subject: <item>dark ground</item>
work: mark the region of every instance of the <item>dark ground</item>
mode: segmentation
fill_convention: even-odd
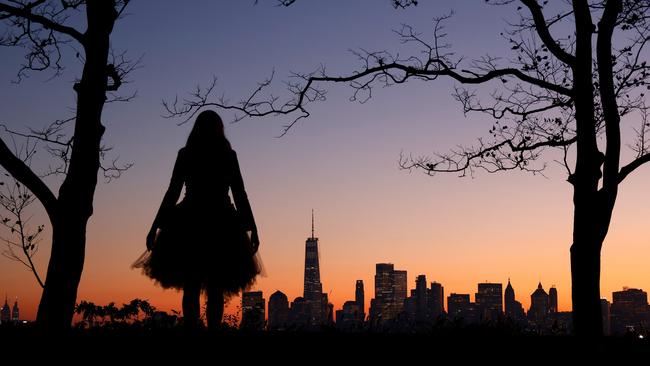
[[[96,331],[72,331],[66,334],[41,334],[32,329],[0,330],[0,353],[22,355],[28,359],[43,358],[46,364],[137,364],[141,365],[160,364],[221,364],[268,365],[340,363],[346,365],[352,362],[365,365],[406,364],[413,362],[420,364],[472,365],[507,364],[535,364],[556,365],[573,364],[646,365],[650,357],[650,342],[646,339],[626,337],[583,340],[567,336],[514,336],[491,333],[427,335],[322,332],[318,333],[251,333],[232,331],[210,334],[205,331],[189,334],[180,330]]]

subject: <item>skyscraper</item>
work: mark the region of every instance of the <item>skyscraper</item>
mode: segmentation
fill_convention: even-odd
[[[444,313],[444,288],[441,284],[436,282],[432,282],[430,289],[428,303],[429,311],[432,318],[434,320],[438,317]]]
[[[297,297],[290,305],[288,320],[288,327],[298,329],[302,329],[307,326],[309,318],[309,312],[308,305],[303,297]]]
[[[407,271],[394,269],[394,265],[390,263],[376,263],[375,286],[375,298],[371,300],[370,316],[370,320],[374,325],[378,322],[393,319],[404,310],[404,304],[407,297]]]
[[[7,324],[10,322],[11,318],[11,310],[9,306],[7,296],[5,298],[5,302],[3,306],[0,310],[0,324]]]
[[[601,299],[601,313],[603,328],[603,335],[607,336],[611,335],[611,314],[610,316],[611,305],[607,299]]]
[[[390,263],[376,263],[375,286],[375,298],[374,307],[371,311],[371,315],[375,321],[381,319],[385,320],[393,318],[392,309],[393,311],[394,296],[393,275],[394,265]]]
[[[393,270],[393,283],[394,301],[393,305],[394,307],[393,312],[394,316],[399,315],[404,309],[404,303],[407,296],[407,271],[403,270]]]
[[[271,330],[281,330],[286,328],[288,323],[289,310],[289,306],[288,299],[286,295],[280,291],[277,291],[270,296],[268,304],[268,328]]]
[[[357,280],[356,282],[355,295],[355,302],[356,302],[359,309],[359,315],[361,319],[362,323],[365,319],[365,300],[364,285],[363,280]]]
[[[428,319],[428,293],[426,275],[418,275],[416,279],[415,297],[416,317],[416,321],[424,321]]]
[[[534,322],[539,326],[544,324],[546,320],[549,313],[549,296],[543,288],[541,282],[540,282],[537,289],[531,295],[531,305],[527,315],[529,319]]]
[[[312,226],[311,237],[307,238],[305,249],[304,293],[303,297],[307,305],[309,316],[309,321],[310,325],[315,325],[322,324],[324,320],[323,302],[322,285],[320,279],[319,255],[318,240],[314,235],[314,215],[312,209]]]
[[[641,289],[627,288],[623,288],[623,291],[613,292],[611,307],[611,328],[612,334],[623,334],[630,330],[636,330],[640,328],[646,328],[650,326],[650,307],[648,304],[647,293]]]
[[[265,300],[262,291],[255,291],[251,292],[242,292],[242,315],[241,328],[257,330],[261,330],[264,328],[265,312]]]
[[[475,310],[475,306],[470,301],[470,294],[461,294],[451,293],[448,297],[448,312],[449,318],[453,320],[456,319],[460,320],[461,319],[468,323],[474,322],[476,317]]]
[[[16,299],[12,309],[12,315],[11,317],[13,322],[16,323],[19,321],[19,312],[18,301],[16,297]]]
[[[558,296],[557,289],[553,285],[549,290],[549,313],[554,314],[558,312]]]
[[[502,301],[502,283],[478,283],[478,291],[475,295],[475,299],[476,305],[479,310],[481,320],[497,321],[503,312]]]
[[[358,330],[362,328],[362,322],[360,312],[361,312],[357,302],[355,301],[346,301],[344,304],[342,309],[336,311],[336,325],[338,329],[343,330]]]
[[[523,307],[521,303],[515,299],[515,292],[508,278],[508,283],[504,293],[505,316],[515,321],[523,320],[524,314]]]

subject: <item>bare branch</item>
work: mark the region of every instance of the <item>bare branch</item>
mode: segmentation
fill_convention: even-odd
[[[45,29],[49,29],[69,36],[77,40],[81,44],[85,44],[85,38],[83,34],[71,27],[60,24],[44,16],[32,13],[32,9],[37,5],[39,5],[45,1],[40,1],[31,5],[27,5],[21,8],[9,5],[4,3],[0,3],[0,13],[6,13],[11,16],[16,17],[23,18],[35,23],[42,25]]]
[[[551,53],[561,61],[571,66],[575,65],[575,56],[568,53],[560,47],[552,37],[549,31],[548,25],[542,11],[542,9],[536,0],[521,0],[521,3],[525,5],[529,10],[533,18],[535,26],[540,37],[546,46],[551,52]]]
[[[33,260],[39,249],[40,239],[44,226],[40,225],[33,231],[30,226],[31,217],[25,214],[36,198],[31,193],[29,189],[9,174],[5,174],[9,181],[0,181],[0,206],[4,209],[4,213],[0,214],[0,226],[5,228],[8,234],[2,238],[6,246],[2,254],[5,258],[21,263],[33,273],[40,286],[44,288],[44,284]],[[36,151],[37,145],[28,140],[23,146],[14,145],[15,155],[28,166]]]
[[[622,182],[628,175],[641,166],[646,163],[650,161],[650,153],[647,153],[637,158],[625,166],[621,167],[620,171],[617,177],[618,179],[618,183]]]
[[[57,205],[57,199],[47,185],[20,159],[13,154],[2,139],[0,139],[0,164],[4,168],[18,181],[27,187],[40,200],[51,219],[56,217]]]

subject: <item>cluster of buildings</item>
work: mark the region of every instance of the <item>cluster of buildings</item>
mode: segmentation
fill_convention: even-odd
[[[543,334],[556,333],[569,333],[571,328],[571,313],[558,311],[558,291],[553,285],[547,292],[540,283],[531,295],[530,307],[526,312],[521,303],[516,300],[514,289],[509,279],[504,291],[502,283],[479,283],[472,303],[470,294],[450,293],[446,298],[443,285],[437,282],[428,282],[425,275],[417,275],[414,288],[408,291],[407,271],[396,269],[392,263],[377,263],[374,281],[374,298],[370,299],[370,306],[366,314],[364,281],[357,280],[355,286],[355,298],[344,303],[341,309],[335,311],[323,289],[320,273],[318,238],[314,236],[313,216],[312,212],[312,232],[305,245],[304,291],[302,296],[290,301],[284,293],[277,291],[270,296],[268,303],[268,317],[266,299],[261,291],[244,292],[242,296],[242,313],[240,328],[258,330],[285,330],[289,329],[316,330],[335,327],[341,331],[370,330],[410,330],[422,325],[432,325],[443,320],[465,324],[509,324],[525,330]],[[640,289],[625,288],[613,293],[611,304],[606,298],[601,300],[604,335],[619,335],[631,332],[644,333],[650,329],[650,308],[646,292]],[[11,308],[6,297],[0,312],[0,325],[21,323],[17,298]]]
[[[613,292],[611,303],[605,299],[601,299],[601,312],[603,319],[603,326],[604,334],[609,335],[617,335],[629,333],[641,333],[650,331],[650,305],[648,304],[647,293],[640,289],[628,288],[624,287],[622,291]]]
[[[524,330],[543,334],[556,333],[569,333],[571,329],[571,313],[558,311],[558,291],[553,285],[547,292],[540,283],[531,295],[530,308],[526,311],[516,298],[514,289],[509,279],[504,291],[502,283],[479,283],[472,303],[470,294],[451,293],[446,298],[443,285],[437,282],[428,283],[425,275],[416,276],[415,289],[408,290],[407,271],[396,269],[392,263],[377,263],[374,281],[374,296],[366,314],[364,282],[357,279],[355,286],[355,298],[344,303],[341,309],[334,311],[326,293],[323,293],[320,277],[318,239],[314,236],[313,217],[312,213],[312,234],[306,241],[305,252],[304,291],[302,297],[298,297],[291,302],[283,292],[277,291],[270,296],[268,303],[268,319],[266,315],[266,301],[261,291],[245,292],[242,297],[242,328],[261,330],[308,329],[320,329],[324,327],[333,327],[347,331],[366,329],[381,330],[406,330],[423,325],[431,325],[443,320],[467,324],[510,324]],[[647,293],[640,289],[626,289],[613,293],[613,303],[602,300],[604,334],[619,334],[646,329],[650,326],[650,307],[647,301]]]
[[[19,323],[20,316],[17,298],[14,303],[13,307],[10,308],[7,297],[6,295],[4,304],[0,310],[0,325],[15,324]]]

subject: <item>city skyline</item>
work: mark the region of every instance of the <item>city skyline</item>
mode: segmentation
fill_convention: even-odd
[[[226,133],[237,153],[260,233],[260,253],[268,274],[253,288],[269,294],[280,288],[292,299],[303,293],[303,249],[310,208],[317,207],[321,242],[320,276],[325,279],[323,290],[337,309],[354,296],[354,280],[364,280],[367,303],[372,292],[375,264],[390,261],[408,270],[406,283],[411,287],[420,273],[445,285],[445,292],[475,294],[477,281],[503,282],[510,277],[519,293],[524,289],[535,289],[539,281],[560,288],[559,311],[570,311],[571,191],[564,172],[551,153],[545,160],[549,165],[543,176],[518,172],[492,175],[480,172],[466,179],[451,175],[431,177],[398,169],[399,154],[429,154],[472,143],[492,126],[491,119],[474,116],[468,119],[450,94],[455,84],[448,80],[377,90],[366,104],[349,103],[349,88],[331,88],[327,103],[320,103],[283,138],[276,138],[288,120],[277,116],[226,125]],[[117,181],[99,184],[88,229],[86,259],[77,299],[104,303],[146,298],[162,310],[181,309],[180,293],[162,290],[130,266],[145,248],[145,238],[171,175],[174,158],[186,139],[192,123],[163,119],[160,100],[172,100],[218,77],[217,91],[236,102],[274,71],[279,85],[291,71],[310,72],[322,64],[333,72],[347,73],[357,67],[357,59],[348,49],[402,50],[393,30],[404,22],[429,35],[432,17],[456,11],[446,30],[455,52],[474,58],[487,53],[510,54],[510,45],[498,36],[507,27],[503,19],[517,19],[514,9],[446,0],[401,10],[369,2],[299,2],[288,8],[241,2],[199,2],[183,9],[165,0],[153,9],[143,2],[133,2],[113,33],[112,43],[135,59],[144,54],[142,67],[131,75],[132,83],[124,84],[125,92],[137,91],[138,97],[129,103],[109,105],[103,117],[106,125],[105,144],[114,148],[109,157],[136,164]],[[649,247],[646,214],[649,201],[645,193],[650,171],[643,168],[629,177],[621,190],[602,255],[601,296],[607,298],[622,287],[650,288]],[[17,50],[4,49],[0,64],[0,86],[6,107],[0,122],[17,131],[41,127],[54,119],[67,117],[75,100],[72,84],[81,71],[69,49],[64,53],[66,69],[59,79],[35,72],[20,84],[12,83],[24,56]],[[20,264],[0,258],[0,290],[21,298],[21,314],[33,320],[42,289]],[[41,249],[35,259],[41,274],[46,271],[51,230],[40,205],[34,204],[34,224],[46,224]],[[38,154],[33,165],[40,172],[48,169],[47,160]],[[61,181],[49,176],[45,181],[56,192]],[[516,298],[528,310],[528,294]],[[241,299],[233,298],[229,311],[234,311]],[[226,123],[234,116],[221,110]],[[623,133],[629,134],[632,124],[625,124]]]
[[[328,292],[323,292],[323,286],[321,282],[319,238],[315,236],[315,224],[314,209],[311,209],[311,232],[305,241],[304,248],[303,288],[295,298],[301,297],[314,302],[317,293],[322,293],[326,303],[331,303],[328,298],[328,293],[332,293],[335,289],[331,288]],[[412,294],[417,290],[417,283],[420,278],[426,278],[427,274],[410,274],[410,271],[401,269],[397,270],[392,262],[382,262],[375,265],[375,269],[380,268],[384,271],[394,272],[399,278],[401,298],[406,299],[408,292]],[[466,291],[455,291],[447,292],[451,295],[467,296],[468,301],[477,303],[476,297],[481,295],[481,285],[503,285],[498,282],[491,282],[487,279],[482,282],[477,282],[480,292]],[[559,304],[570,302],[568,294],[559,302],[557,296],[557,288],[555,284],[551,284],[548,290],[555,290],[555,311],[560,312],[572,311],[571,309],[560,307]],[[226,313],[234,314],[242,311],[239,307],[242,297],[237,297],[227,302]],[[371,313],[371,301],[377,297],[374,291],[372,298],[366,297],[362,311],[367,315]],[[517,298],[516,302],[521,304],[526,313],[533,302],[524,296],[522,301],[522,297]],[[258,301],[257,296],[264,292],[256,285],[248,292],[256,296],[252,301]],[[340,310],[344,308],[345,299],[339,299],[334,305],[334,310]],[[605,293],[602,299],[612,302],[616,291],[612,291],[612,297],[608,298]],[[505,306],[505,293],[502,293],[502,312],[506,313]],[[377,272],[374,276],[374,284],[373,289],[377,292]],[[542,284],[541,278],[533,288],[539,288]],[[274,291],[286,295],[279,286]],[[507,278],[507,285],[511,287],[511,277]],[[365,281],[357,279],[357,286],[361,281],[361,289]],[[391,281],[387,286],[392,289],[395,284]],[[352,299],[357,299],[356,286]],[[412,282],[416,284],[412,289],[408,284]],[[634,289],[634,287],[620,286],[625,290],[629,288]],[[434,280],[431,284],[443,285]],[[444,296],[444,304],[448,301],[448,297]],[[399,309],[394,311],[399,312],[403,310],[400,305]],[[31,317],[24,320],[33,320]],[[392,294],[383,296],[394,296]],[[171,310],[166,308],[160,310]],[[448,305],[444,305],[445,309]]]
[[[328,309],[332,312],[314,324],[312,318],[303,314],[309,307],[301,296],[290,302],[285,294],[279,290],[272,294],[268,304],[268,320],[264,317],[267,312],[266,301],[262,291],[243,292],[240,328],[260,331],[264,330],[277,331],[336,328],[342,331],[360,331],[364,330],[387,331],[415,331],[445,322],[458,325],[485,324],[489,326],[506,326],[517,332],[541,334],[572,334],[572,312],[557,310],[558,294],[556,287],[550,287],[547,294],[541,283],[530,295],[530,308],[524,310],[516,297],[510,279],[504,292],[501,283],[478,283],[473,303],[469,294],[451,293],[446,298],[446,312],[444,302],[444,285],[434,281],[428,290],[425,276],[418,275],[410,296],[400,300],[400,274],[407,271],[394,269],[393,265],[388,263],[378,263],[375,287],[379,296],[371,299],[367,318],[364,306],[359,306],[359,301],[364,297],[362,281],[356,280],[355,298],[344,303],[341,309]],[[601,298],[603,335],[624,335],[628,333],[642,336],[650,324],[650,306],[646,292],[641,289],[623,287],[623,289],[612,293],[613,302]],[[395,301],[401,301],[403,306],[397,311]]]

